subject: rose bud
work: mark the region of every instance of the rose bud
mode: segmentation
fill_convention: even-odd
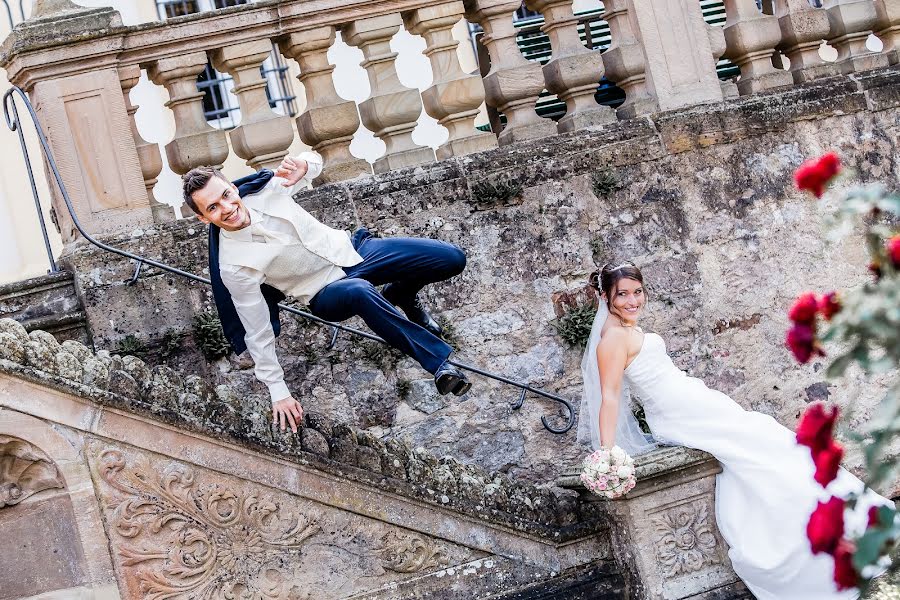
[[[886,250],[895,269],[900,269],[900,233],[892,237],[887,243]]]
[[[808,362],[814,354],[825,355],[816,344],[814,329],[808,325],[797,323],[787,332],[786,341],[786,346],[791,350],[795,357],[799,362],[804,364]]]
[[[814,479],[821,485],[825,487],[834,480],[837,476],[841,461],[844,451],[841,445],[832,441],[827,447],[817,453],[813,450],[813,458],[816,468]]]
[[[834,554],[835,567],[834,570],[834,580],[839,590],[843,590],[858,587],[859,577],[852,563],[852,558],[855,551],[855,546],[846,539],[842,539],[838,544]]]
[[[820,297],[818,301],[818,309],[826,320],[830,321],[835,314],[841,311],[842,306],[838,297],[837,292],[833,291]]]
[[[816,508],[810,517],[807,527],[807,536],[811,544],[811,549],[814,554],[825,553],[832,554],[835,550],[844,533],[844,515],[845,501],[838,497],[832,497],[826,502],[819,502]]]
[[[796,170],[794,175],[795,183],[798,189],[810,191],[817,197],[821,197],[827,184],[839,173],[841,167],[839,157],[834,152],[830,152],[817,159],[812,159],[805,162]]]
[[[837,406],[832,406],[829,411],[822,402],[816,402],[808,407],[801,419],[798,426],[796,435],[798,444],[810,447],[813,454],[817,454],[828,447],[832,442],[834,428],[839,415],[839,410]]]
[[[805,292],[798,297],[789,311],[788,315],[791,320],[797,323],[810,324],[814,322],[817,313],[819,309],[819,303],[816,295],[812,292]]]

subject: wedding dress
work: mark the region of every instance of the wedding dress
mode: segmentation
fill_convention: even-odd
[[[745,410],[725,394],[708,388],[702,381],[688,376],[676,367],[667,354],[664,341],[659,335],[645,332],[641,349],[624,371],[624,387],[641,400],[647,422],[657,442],[697,448],[716,456],[723,468],[716,481],[715,515],[719,530],[730,548],[729,557],[736,573],[759,600],[846,600],[858,597],[855,591],[838,592],[833,581],[833,559],[826,554],[813,555],[806,534],[806,524],[818,501],[862,489],[862,483],[843,468],[834,482],[825,490],[813,478],[815,468],[808,448],[797,444],[795,434],[766,414]],[[586,382],[582,417],[591,419],[592,438],[598,446],[599,385],[595,388]],[[890,502],[870,492],[847,524],[848,530],[865,527],[867,505]],[[626,393],[619,411],[616,443],[621,446],[619,433],[636,427],[621,422],[633,420]],[[639,453],[651,449],[647,445],[635,448],[633,439],[626,438],[626,451]],[[601,328],[606,315],[598,314]],[[596,393],[597,399],[588,399],[588,393]]]

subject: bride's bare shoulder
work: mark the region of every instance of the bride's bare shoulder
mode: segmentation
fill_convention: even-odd
[[[622,348],[624,343],[628,338],[628,331],[621,327],[612,326],[605,330],[603,333],[597,348],[599,353],[602,349]]]

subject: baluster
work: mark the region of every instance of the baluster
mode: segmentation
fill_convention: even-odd
[[[589,50],[582,44],[578,32],[578,19],[573,15],[572,0],[526,0],[526,5],[529,9],[538,11],[543,15],[545,22],[541,29],[551,39],[552,59],[542,67],[548,90],[554,93],[567,104],[567,114],[558,122],[558,129],[562,133],[615,121],[615,112],[609,107],[597,104],[594,95],[604,74],[603,61],[600,50]]]
[[[453,38],[452,29],[463,17],[464,7],[462,0],[455,0],[440,5],[416,9],[404,14],[404,24],[409,32],[423,36],[426,42],[424,53],[429,59],[433,74],[433,85],[420,94],[427,113],[448,129],[450,138],[436,150],[438,160],[491,149],[497,147],[497,139],[492,133],[476,130],[474,122],[485,97],[484,87],[480,75],[463,73],[457,54],[458,41]]]
[[[875,0],[877,19],[876,26],[876,34],[884,44],[883,52],[888,58],[889,64],[896,64],[900,63],[900,0]]]
[[[234,82],[233,93],[237,96],[241,112],[241,121],[239,126],[231,130],[229,134],[234,151],[253,169],[273,168],[281,162],[293,140],[293,133],[288,115],[276,115],[270,106],[266,93],[267,81],[261,76],[260,67],[269,56],[272,49],[270,40],[262,39],[228,46],[212,52],[212,61],[217,71],[230,73]]]
[[[725,56],[733,61],[740,68],[741,74],[737,83],[740,94],[745,95],[793,85],[793,77],[789,72],[775,68],[772,61],[775,48],[781,41],[781,31],[776,16],[762,14],[754,0],[725,0],[726,18],[724,33],[727,48]]]
[[[368,161],[353,156],[350,151],[350,145],[360,123],[355,102],[341,98],[337,93],[332,78],[333,67],[326,54],[335,41],[335,27],[323,26],[315,29],[291,34],[280,43],[282,52],[299,63],[301,72],[298,78],[304,87],[306,96],[306,110],[295,120],[300,139],[323,157],[323,173],[314,181],[315,185],[349,179],[372,172]]]
[[[502,112],[506,118],[506,124],[498,134],[499,145],[507,145],[518,141],[545,137],[556,133],[556,124],[551,120],[540,117],[535,111],[536,102],[545,85],[541,65],[535,61],[527,61],[520,52],[516,39],[516,30],[513,24],[513,14],[521,5],[520,0],[465,0],[466,18],[480,25],[484,31],[481,41],[489,52],[491,68],[483,80],[487,104]]]
[[[711,25],[705,23],[705,27],[710,50],[713,59],[712,63],[714,71],[718,62],[724,55],[727,49],[724,28],[720,26]],[[716,71],[716,80],[719,82],[722,98],[736,98],[740,95],[736,84],[732,80],[725,81],[718,79],[718,75]]]
[[[606,0],[604,16],[609,26],[612,44],[603,55],[603,60],[607,77],[625,92],[625,101],[617,110],[618,117],[624,119],[658,111],[658,103],[646,79],[646,63],[643,49],[636,36],[633,16],[629,11],[628,0]]]
[[[843,74],[889,66],[888,57],[884,54],[870,51],[866,46],[866,40],[873,30],[878,18],[874,2],[870,0],[825,0],[823,7],[827,12],[830,23],[829,43],[839,52],[836,62]]]
[[[132,135],[137,153],[148,198],[154,222],[161,222],[173,220],[174,216],[172,207],[155,199],[153,189],[162,170],[162,160],[158,144],[148,142],[141,137],[136,124],[135,114],[140,106],[131,104],[130,91],[139,82],[141,68],[136,65],[128,65],[118,69],[126,109],[130,122]]]
[[[782,37],[781,43],[777,47],[790,62],[790,71],[795,83],[802,83],[823,77],[840,74],[840,68],[834,63],[824,62],[819,53],[819,49],[824,39],[829,35],[830,27],[827,13],[823,9],[811,7],[808,0],[774,0],[774,14],[778,19]]]
[[[350,45],[360,48],[365,57],[361,65],[366,69],[371,88],[371,97],[359,104],[360,115],[365,126],[386,144],[386,154],[374,162],[374,173],[380,173],[435,161],[435,156],[431,148],[420,146],[412,141],[412,132],[422,111],[422,103],[418,90],[407,88],[400,83],[395,66],[396,53],[390,49],[390,40],[399,30],[402,25],[401,17],[395,13],[357,20],[342,28],[344,39]]]
[[[173,111],[175,122],[175,132],[173,140],[166,145],[166,152],[170,168],[176,173],[183,174],[194,167],[208,165],[220,167],[228,156],[229,150],[225,132],[214,128],[208,124],[204,115],[202,102],[203,94],[197,90],[196,77],[206,68],[207,60],[205,52],[193,52],[155,61],[149,66],[148,74],[154,83],[165,86],[169,93],[170,100],[164,105]]]

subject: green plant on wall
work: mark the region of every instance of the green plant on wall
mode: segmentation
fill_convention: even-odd
[[[441,338],[456,351],[460,350],[461,346],[462,346],[461,341],[453,323],[447,318],[442,315],[438,315],[437,320],[442,330]]]
[[[216,360],[227,355],[230,351],[230,346],[224,334],[219,318],[214,312],[208,311],[204,311],[194,317],[192,325],[193,335],[196,343],[208,360]]]
[[[588,303],[570,308],[552,324],[556,330],[558,335],[569,345],[575,348],[582,349],[586,346],[591,330],[594,318],[596,314],[596,309],[593,305]]]
[[[594,171],[591,176],[592,189],[595,195],[599,198],[604,198],[614,191],[620,188],[621,184],[616,174],[611,168],[605,166]]]
[[[494,180],[484,179],[472,185],[472,193],[477,203],[484,206],[496,206],[510,204],[512,200],[520,195],[524,187],[523,182],[507,179],[496,179]]]
[[[159,352],[160,358],[163,362],[167,362],[180,347],[184,332],[180,332],[173,329],[168,329],[164,334],[160,342]]]
[[[398,378],[396,384],[396,391],[398,396],[401,400],[405,400],[409,395],[412,389],[412,385],[411,381],[402,378]]]
[[[119,342],[118,346],[114,353],[123,356],[129,355],[144,359],[148,352],[147,346],[138,338],[134,334],[129,334]]]

